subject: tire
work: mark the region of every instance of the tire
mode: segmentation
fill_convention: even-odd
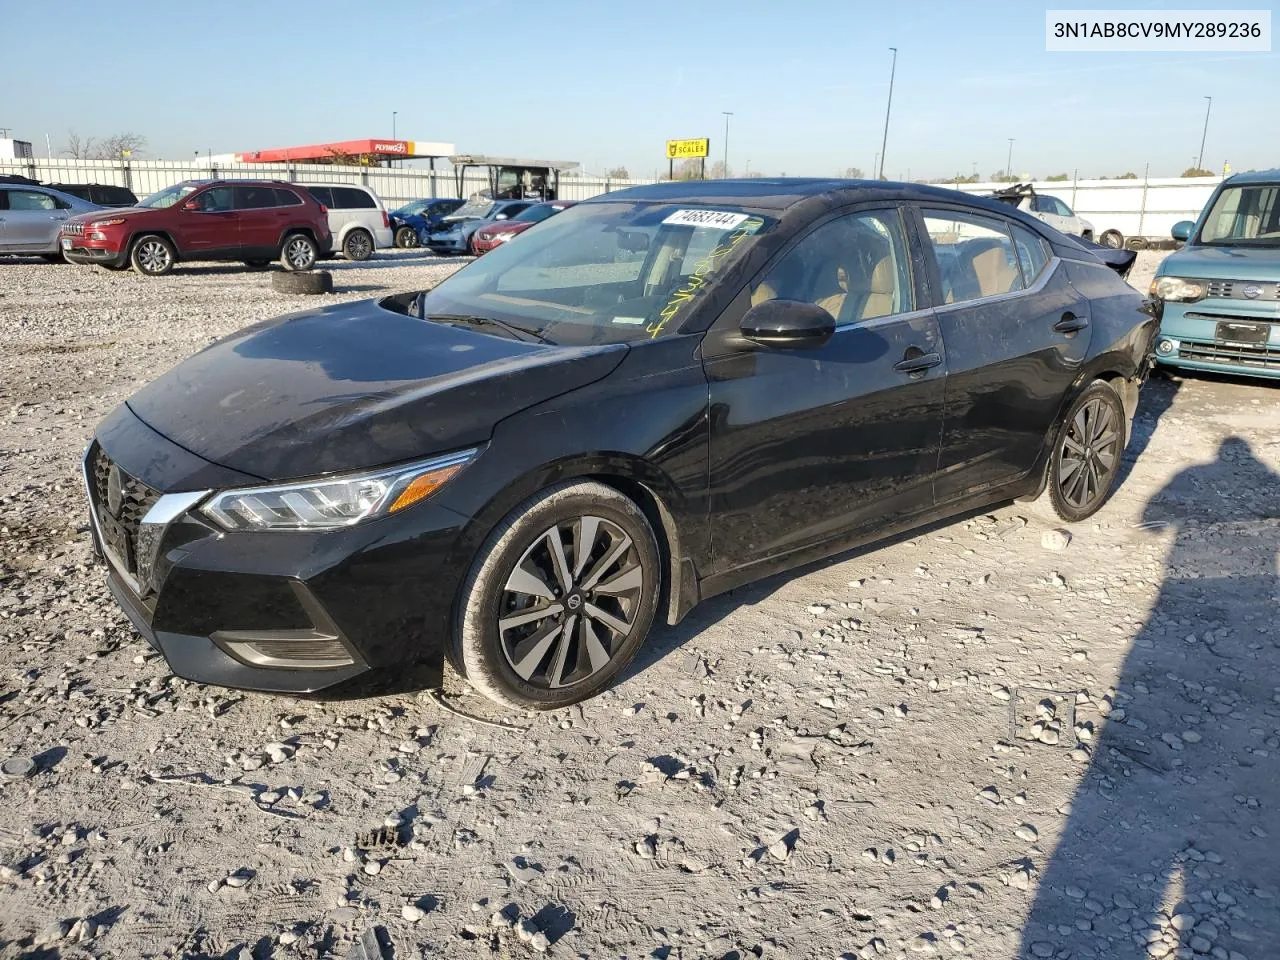
[[[362,229],[352,229],[345,238],[343,244],[343,253],[345,258],[350,261],[367,261],[374,253],[374,242],[370,233]]]
[[[614,489],[596,482],[566,482],[543,491],[516,507],[483,543],[459,596],[454,652],[468,682],[481,694],[512,709],[552,710],[587,699],[609,687],[645,640],[655,615],[661,581],[659,554],[652,528],[638,505]],[[566,561],[558,574],[553,542],[559,542]],[[576,548],[579,536],[591,547],[581,556]],[[545,617],[528,617],[526,610],[546,610]]]
[[[1122,234],[1115,230],[1106,230],[1100,236],[1098,242],[1103,246],[1114,249],[1122,249],[1124,246],[1124,238]]]
[[[272,261],[264,259],[251,259],[244,262],[247,267],[254,269],[262,269],[268,267]]]
[[[1073,523],[1085,520],[1100,509],[1112,493],[1124,450],[1127,427],[1121,399],[1111,385],[1096,380],[1075,400],[1056,429],[1054,446],[1047,468],[1045,488],[1036,503],[1042,513]]]
[[[395,245],[399,248],[411,249],[416,248],[420,245],[419,237],[417,231],[412,227],[406,225],[398,228],[395,234]]]
[[[146,276],[163,276],[172,270],[176,257],[174,249],[168,240],[158,235],[143,235],[135,240],[130,251],[129,262],[135,271]]]
[[[280,262],[286,271],[296,272],[312,270],[318,258],[318,249],[314,241],[307,234],[296,232],[286,236],[281,246]]]
[[[271,288],[280,293],[300,295],[313,295],[333,293],[333,275],[327,271],[303,271],[301,272],[272,272],[271,277]]]
[[[1084,230],[1081,235],[1082,239],[1087,240],[1085,241],[1093,242],[1093,232],[1090,230]]]
[[[474,233],[467,238],[465,254],[475,257],[478,257],[479,255],[475,247],[475,235]]]

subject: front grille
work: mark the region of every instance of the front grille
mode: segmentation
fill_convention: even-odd
[[[1179,346],[1178,354],[1181,359],[1212,363],[1230,364],[1259,367],[1269,369],[1280,369],[1280,347],[1272,347],[1264,345],[1248,346],[1183,342]]]
[[[1206,294],[1208,298],[1254,301],[1273,301],[1280,300],[1280,282],[1260,282],[1240,280],[1210,280],[1205,283]],[[1256,288],[1256,295],[1251,297],[1246,295],[1247,288]]]
[[[61,228],[61,233],[67,235],[82,236],[84,232],[84,223],[64,223]]]
[[[120,484],[120,503],[118,511],[113,514],[109,505],[110,474],[114,464],[100,447],[96,446],[91,455],[92,507],[100,518],[107,518],[118,523],[123,529],[128,545],[127,556],[117,557],[130,575],[137,579],[136,555],[139,527],[143,518],[160,497],[161,492],[130,476],[117,466]]]
[[[1207,292],[1209,296],[1227,298],[1231,297],[1234,285],[1232,281],[1211,281],[1207,286]]]

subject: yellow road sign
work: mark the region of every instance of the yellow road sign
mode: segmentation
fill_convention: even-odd
[[[667,153],[669,159],[704,158],[709,155],[709,139],[704,137],[699,139],[667,140]]]

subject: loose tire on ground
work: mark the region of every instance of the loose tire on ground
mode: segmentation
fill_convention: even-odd
[[[1098,242],[1103,246],[1114,249],[1122,249],[1124,246],[1124,237],[1119,231],[1113,230],[1107,230],[1100,235]]]
[[[142,235],[135,240],[130,250],[130,264],[136,272],[148,276],[163,276],[172,270],[176,257],[173,246],[164,237],[157,235]]]
[[[593,481],[569,481],[538,493],[515,508],[484,542],[461,590],[451,658],[477,691],[510,708],[544,710],[559,708],[594,696],[611,685],[642,644],[655,617],[661,582],[659,553],[652,529],[641,508],[617,490]],[[562,548],[558,560],[552,532]]]
[[[286,294],[309,295],[333,293],[333,279],[330,271],[306,271],[304,272],[272,272],[271,283],[273,290]]]
[[[314,241],[304,233],[293,233],[286,236],[281,246],[280,262],[285,270],[298,272],[312,270],[318,258],[318,249]]]
[[[1034,504],[1035,512],[1047,519],[1080,522],[1095,514],[1106,502],[1113,491],[1120,466],[1128,431],[1122,402],[1114,387],[1102,381],[1094,381],[1073,403],[1055,430],[1054,445],[1047,468],[1045,488]]]
[[[395,243],[397,247],[408,249],[419,247],[420,243],[418,233],[414,228],[406,225],[398,228],[395,234]]]
[[[362,229],[354,229],[347,234],[343,244],[343,252],[346,259],[352,261],[367,261],[374,253],[374,242],[370,233]]]

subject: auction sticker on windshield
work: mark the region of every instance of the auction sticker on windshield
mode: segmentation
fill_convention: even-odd
[[[664,219],[663,223],[667,225],[683,225],[695,227],[711,227],[724,230],[735,228],[748,219],[747,214],[726,211],[682,209],[674,212]]]

